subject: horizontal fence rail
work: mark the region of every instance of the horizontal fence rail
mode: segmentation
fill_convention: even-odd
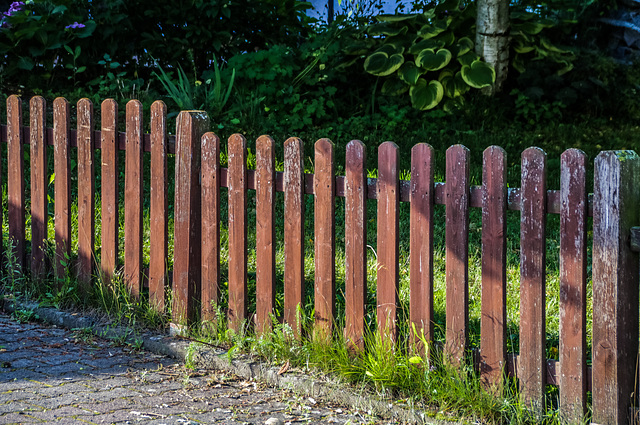
[[[536,147],[522,153],[521,188],[506,187],[506,151],[494,145],[483,152],[482,185],[470,186],[468,149],[457,144],[446,151],[446,183],[434,182],[433,148],[423,143],[412,148],[411,180],[400,180],[398,166],[399,148],[389,141],[378,147],[378,178],[366,178],[366,147],[358,140],[346,146],[345,176],[335,176],[334,146],[328,138],[314,144],[314,174],[304,173],[302,140],[293,137],[284,142],[284,172],[275,171],[275,141],[264,135],[256,142],[256,170],[247,169],[247,140],[240,134],[230,136],[227,146],[228,168],[220,167],[220,139],[209,128],[207,115],[196,111],[180,112],[175,136],[167,135],[166,106],[160,101],[151,105],[150,134],[144,134],[142,106],[137,100],[126,104],[126,132],[118,132],[117,103],[106,99],[100,107],[101,131],[95,129],[93,105],[86,98],[77,103],[77,129],[70,129],[70,105],[61,97],[53,102],[53,128],[45,128],[46,103],[40,96],[31,99],[29,127],[23,125],[21,99],[11,95],[7,101],[7,125],[0,128],[0,141],[7,144],[8,234],[15,258],[36,277],[46,273],[45,249],[48,222],[47,181],[54,171],[55,274],[61,276],[73,269],[85,289],[94,284],[92,277],[99,274],[110,281],[119,265],[119,208],[124,205],[124,279],[133,297],[140,297],[147,279],[150,304],[160,312],[166,309],[167,290],[171,289],[173,323],[178,326],[215,321],[215,307],[221,299],[221,261],[228,261],[228,327],[236,329],[249,320],[258,333],[270,332],[276,297],[276,240],[284,238],[284,287],[283,322],[290,324],[295,336],[302,335],[300,309],[304,302],[305,195],[314,195],[314,338],[326,338],[340,330],[354,350],[365,349],[365,305],[367,294],[367,222],[377,220],[376,308],[378,333],[390,342],[398,340],[400,202],[410,203],[409,272],[409,315],[411,348],[423,353],[434,336],[434,205],[445,205],[446,356],[455,366],[464,363],[469,350],[469,208],[482,209],[480,345],[475,357],[485,388],[501,393],[504,373],[517,377],[522,402],[536,412],[543,411],[546,384],[559,385],[561,415],[569,422],[581,420],[587,411],[587,391],[591,391],[594,423],[626,423],[636,389],[638,342],[638,291],[640,231],[640,159],[633,151],[603,151],[595,160],[594,195],[586,194],[587,158],[580,150],[570,149],[561,154],[560,190],[548,190],[546,154]],[[546,215],[560,215],[560,336],[559,361],[546,359]],[[520,283],[519,354],[507,353],[506,274],[507,213],[510,209],[520,212]],[[345,329],[336,330],[336,223],[335,198],[344,197]],[[248,190],[255,190],[256,226],[256,286],[255,317],[249,317],[248,303]],[[587,368],[587,217],[593,217],[593,365]],[[150,152],[150,257],[148,270],[143,270],[143,222],[144,152]],[[30,182],[31,258],[26,259],[26,201],[24,147],[29,144]],[[101,167],[101,240],[98,266],[95,235],[96,163]],[[169,234],[168,164],[175,160],[174,235]],[[221,260],[221,188],[226,188],[228,255]],[[276,235],[275,192],[284,192],[284,235]],[[72,199],[71,151],[77,149],[77,199]],[[78,235],[71,235],[72,205],[77,202]],[[69,264],[73,236],[78,242],[78,264]],[[377,217],[367,217],[367,199],[377,200]],[[53,170],[47,169],[47,146],[53,146]],[[169,246],[173,237],[173,270],[168,270]],[[119,190],[118,176],[124,172],[124,192]],[[124,170],[118,169],[120,151],[124,151]]]

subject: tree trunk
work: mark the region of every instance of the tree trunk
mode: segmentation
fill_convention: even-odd
[[[486,62],[493,66],[496,72],[496,80],[494,86],[487,91],[488,94],[492,95],[501,91],[504,82],[507,76],[509,60],[509,48],[510,40],[509,31],[510,27],[509,12],[509,0],[478,0],[477,5],[478,11],[476,25],[476,53],[482,57]]]

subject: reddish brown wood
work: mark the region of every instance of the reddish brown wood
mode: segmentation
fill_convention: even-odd
[[[70,174],[69,139],[70,127],[70,103],[65,99],[60,97],[55,99],[53,104],[54,108],[53,122],[54,136],[54,171],[55,175],[54,186],[54,209],[56,252],[56,275],[60,280],[66,275],[70,265],[71,227]]]
[[[638,207],[640,200],[640,159],[634,151],[607,151],[599,153],[595,161],[593,237],[593,384],[592,394],[593,422],[604,424],[620,424],[628,422],[629,409],[637,398],[637,365],[639,328],[638,290],[640,273],[638,253],[631,252],[629,242],[630,228],[638,223]]]
[[[118,263],[118,255],[119,233],[118,226],[119,221],[118,154],[117,126],[118,104],[114,99],[106,99],[101,105],[101,212],[101,270],[103,279],[106,283],[111,282]]]
[[[365,306],[367,291],[367,258],[366,254],[367,244],[367,211],[366,148],[360,140],[353,140],[346,147],[345,221],[345,337],[351,347],[364,351],[365,313]]]
[[[174,216],[174,254],[172,319],[174,324],[181,326],[187,325],[196,319],[196,299],[200,296],[201,272],[201,166],[201,138],[209,124],[207,114],[197,111],[182,111],[177,118],[176,141],[175,191]]]
[[[433,199],[434,192],[433,157],[433,149],[429,144],[421,143],[412,147],[411,164],[410,206],[410,316],[412,343],[415,351],[425,354],[427,349],[423,344],[424,341],[429,342],[433,340],[433,322],[434,318],[433,305]]]
[[[395,341],[397,336],[397,310],[399,298],[399,196],[398,169],[398,146],[391,142],[383,142],[378,149],[378,179],[377,238],[378,264],[377,269],[377,309],[378,331],[383,339],[390,338]]]
[[[481,327],[481,351],[480,367],[483,383],[487,389],[498,395],[502,394],[503,375],[506,368],[507,341],[506,286],[507,282],[506,271],[506,222],[507,200],[506,171],[506,152],[501,148],[494,145],[484,150],[483,159],[482,259]]]
[[[560,190],[561,196],[560,235],[560,362],[562,373],[559,377],[560,393],[560,406],[561,416],[569,423],[580,423],[586,413],[587,389],[586,337],[587,287],[587,191],[586,184],[587,158],[583,151],[570,148],[561,155],[561,173]]]
[[[284,278],[284,318],[286,323],[290,325],[296,335],[300,336],[300,318],[298,314],[298,308],[304,305],[305,282],[304,277],[304,183],[303,148],[302,141],[297,138],[290,138],[285,141],[284,150],[284,242],[285,257]]]
[[[24,269],[25,265],[25,187],[24,164],[24,150],[22,136],[22,101],[18,96],[12,95],[7,100],[7,123],[8,157],[7,161],[8,167],[8,186],[7,190],[8,194],[8,217],[9,239],[14,248],[14,253],[15,259],[20,268]]]
[[[546,356],[545,347],[545,266],[546,176],[546,154],[540,148],[529,148],[522,153],[521,201],[521,226],[520,253],[521,259],[520,308],[520,353],[519,380],[521,398],[525,405],[540,414],[544,408],[544,395],[546,382],[545,365]]]
[[[201,191],[202,197],[202,250],[201,319],[204,322],[216,320],[217,307],[220,299],[219,283],[220,279],[220,167],[219,163],[220,153],[220,140],[214,133],[208,132],[202,138],[202,154],[201,177],[202,187]]]
[[[81,99],[77,105],[77,119],[78,183],[78,278],[81,286],[87,289],[90,284],[92,276],[94,261],[95,231],[95,188],[94,159],[93,104],[87,99]]]
[[[143,250],[142,240],[143,234],[142,212],[143,192],[143,166],[142,157],[143,153],[142,134],[142,125],[143,114],[141,101],[131,100],[126,104],[126,124],[127,144],[125,165],[124,214],[125,221],[124,225],[125,235],[124,250],[125,254],[124,269],[124,279],[132,296],[138,299],[141,289],[142,256]]]
[[[320,139],[315,144],[314,204],[315,280],[315,329],[317,337],[328,341],[332,334],[333,325],[335,320],[335,190],[333,144],[329,139]]]
[[[247,186],[246,171],[247,148],[245,138],[239,134],[234,134],[229,138],[228,145],[229,186],[228,194],[229,246],[229,269],[228,273],[229,285],[229,328],[236,330],[240,328],[247,317]]]
[[[469,150],[460,144],[447,148],[446,157],[446,261],[445,271],[446,275],[446,340],[445,351],[448,358],[453,364],[459,364],[463,362],[465,353],[468,343],[468,249],[469,215]]]
[[[256,329],[259,334],[267,334],[272,328],[272,321],[271,316],[274,312],[275,306],[275,285],[276,273],[275,252],[276,247],[275,230],[275,147],[273,139],[267,136],[260,136],[256,143]]]
[[[149,298],[151,306],[158,311],[165,311],[166,289],[169,285],[167,264],[168,258],[168,189],[167,152],[167,106],[161,101],[157,101],[152,104],[150,124],[151,135],[150,194],[150,247],[149,270]]]
[[[47,238],[48,220],[47,203],[48,205],[47,194],[48,177],[46,147],[46,101],[40,96],[34,96],[30,102],[30,130],[31,188],[30,196],[31,210],[31,270],[33,279],[42,279],[46,271],[45,262],[45,245]]]

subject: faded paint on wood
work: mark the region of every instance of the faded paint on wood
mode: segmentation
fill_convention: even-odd
[[[220,291],[219,287],[220,277],[220,166],[219,162],[220,154],[220,138],[213,133],[209,132],[202,137],[201,153],[202,157],[201,171],[202,175],[201,181],[202,185],[202,250],[201,319],[203,323],[211,322],[216,319],[217,307],[220,300]]]
[[[259,334],[266,334],[272,330],[272,316],[275,308],[276,274],[275,249],[276,251],[275,218],[275,145],[273,139],[268,136],[260,136],[256,143],[256,329]]]
[[[77,139],[78,197],[78,278],[81,286],[87,289],[91,282],[93,272],[95,239],[95,182],[94,159],[94,139],[93,104],[87,99],[81,99],[77,104]]]
[[[102,275],[106,283],[111,282],[118,264],[119,232],[118,228],[119,218],[119,188],[118,180],[119,176],[118,163],[118,128],[117,124],[118,110],[118,103],[112,99],[107,99],[101,103],[101,231],[101,267]]]
[[[167,124],[166,120],[167,108],[163,101],[157,101],[152,104],[150,121],[151,135],[150,192],[150,230],[149,287],[149,298],[152,308],[160,312],[165,311],[166,290],[169,286],[167,265],[168,257],[168,182],[167,159]]]
[[[587,158],[583,151],[575,149],[569,149],[562,154],[560,187],[561,199],[560,228],[560,348],[559,352],[560,356],[561,373],[559,377],[560,395],[560,413],[565,422],[578,423],[582,421],[587,407],[586,319],[587,303],[587,188],[586,184]]]
[[[228,203],[229,253],[228,266],[229,296],[228,327],[238,331],[247,317],[247,187],[247,145],[246,140],[241,134],[233,134],[228,141],[228,156],[229,178]]]
[[[364,350],[365,315],[365,307],[367,288],[367,209],[366,148],[360,140],[352,140],[346,148],[345,208],[345,337],[350,346],[359,350]]]
[[[399,215],[398,146],[391,142],[383,142],[378,149],[378,174],[377,241],[378,260],[377,271],[377,312],[378,330],[383,340],[390,339],[395,341],[397,337],[397,311],[399,300]]]
[[[46,101],[40,96],[34,96],[30,102],[30,130],[31,189],[30,193],[31,215],[31,268],[32,278],[38,280],[43,278],[46,271],[45,244],[47,237],[48,222],[47,199],[48,172],[47,167],[46,132]]]
[[[333,144],[329,139],[320,139],[315,143],[314,206],[315,282],[315,328],[316,336],[327,341],[331,338],[335,317],[335,178]]]
[[[540,148],[529,148],[522,153],[521,198],[521,227],[520,250],[521,277],[520,290],[520,363],[518,372],[521,398],[524,404],[538,414],[542,413],[544,406],[544,397],[546,380],[545,288],[546,284],[545,263],[546,195],[546,154]]]
[[[200,181],[201,173],[201,138],[208,128],[209,122],[206,113],[199,111],[182,111],[177,118],[176,141],[176,148],[174,222],[174,254],[172,319],[174,324],[181,326],[186,325],[197,317],[196,300],[200,296],[201,270],[201,187]]]
[[[56,253],[56,276],[59,280],[60,286],[70,267],[71,229],[70,173],[70,157],[69,153],[70,143],[69,139],[70,129],[70,103],[65,99],[60,97],[55,99],[53,104],[54,154],[54,171],[55,175],[54,186],[54,218]]]
[[[634,387],[637,377],[638,333],[638,293],[639,261],[638,254],[631,251],[628,241],[631,227],[638,223],[638,207],[640,199],[640,159],[634,151],[607,151],[599,153],[595,161],[593,240],[593,352],[592,356],[593,380],[592,391],[593,421],[602,424],[615,424],[626,423],[633,398],[638,398]]]
[[[124,269],[124,279],[129,291],[134,298],[139,298],[142,285],[142,256],[143,252],[142,237],[143,225],[142,218],[143,184],[143,164],[142,159],[143,153],[142,134],[143,118],[142,103],[136,100],[130,100],[126,106],[126,152],[125,165],[124,212],[125,222],[124,226],[125,234],[124,250],[125,254]]]
[[[433,161],[433,149],[429,144],[421,143],[413,147],[411,153],[410,208],[410,309],[411,339],[414,351],[425,354],[428,347],[424,347],[424,342],[431,342],[433,338],[434,325],[433,296],[433,206],[434,184]]]
[[[469,150],[461,145],[455,145],[446,150],[446,227],[445,231],[446,245],[446,262],[445,269],[446,291],[446,334],[445,353],[452,364],[458,365],[463,362],[465,353],[468,343],[468,247],[469,213]]]
[[[506,171],[506,152],[500,147],[492,146],[484,150],[483,159],[483,197],[482,220],[482,266],[480,368],[483,383],[487,389],[498,395],[502,394],[503,382],[503,375],[506,371],[507,337],[506,290],[507,279],[506,274],[506,222],[507,200]]]
[[[13,247],[13,252],[17,263],[23,270],[25,266],[25,186],[24,163],[24,150],[22,136],[22,101],[18,96],[12,95],[7,100],[7,124],[8,158],[7,162],[8,168],[8,186],[7,190],[8,200],[8,216],[9,240]]]
[[[284,247],[285,255],[284,278],[284,321],[290,325],[296,336],[300,336],[300,318],[297,310],[304,305],[305,282],[304,277],[304,187],[303,146],[302,141],[297,138],[290,138],[285,141],[284,148]]]

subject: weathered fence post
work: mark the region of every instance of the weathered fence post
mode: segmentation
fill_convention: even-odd
[[[54,116],[53,120],[54,132],[54,171],[55,175],[54,186],[54,217],[56,252],[56,276],[59,280],[58,284],[62,285],[62,280],[66,275],[69,268],[71,241],[71,219],[70,188],[71,184],[70,173],[70,157],[69,153],[70,147],[70,103],[65,99],[60,97],[54,100]]]
[[[8,165],[7,169],[8,179],[7,185],[8,203],[8,216],[9,238],[10,243],[14,245],[13,254],[18,265],[23,269],[25,258],[25,188],[24,169],[24,151],[22,133],[22,101],[18,96],[12,95],[7,100],[7,115]]]
[[[201,138],[208,126],[209,121],[205,112],[199,111],[182,111],[177,118],[176,143],[176,148],[174,222],[174,269],[172,318],[174,326],[180,331],[180,327],[195,319],[197,314],[196,305],[196,298],[199,294],[200,288],[201,266],[201,233],[200,216],[201,212],[200,171],[200,164]]]
[[[45,265],[45,252],[44,245],[47,238],[47,224],[48,220],[47,203],[47,191],[48,177],[46,147],[46,100],[40,96],[34,96],[30,102],[30,125],[31,129],[30,138],[31,176],[31,270],[33,279],[39,279],[43,277],[46,270]]]
[[[634,151],[606,151],[600,153],[595,160],[593,239],[593,379],[592,383],[593,409],[593,421],[600,424],[618,424],[627,423],[633,395],[637,369],[639,321],[638,302],[639,267],[638,254],[632,251],[630,243],[631,227],[639,224],[640,189],[640,159]]]
[[[89,289],[93,272],[95,241],[95,173],[94,154],[95,150],[94,139],[94,111],[92,102],[86,98],[78,101],[77,106],[77,147],[78,197],[78,278],[80,284],[85,292]]]
[[[118,161],[119,143],[117,119],[118,115],[118,103],[113,99],[107,99],[101,103],[101,245],[101,268],[102,276],[106,283],[110,283],[118,263],[119,232],[118,228],[119,214]]]

